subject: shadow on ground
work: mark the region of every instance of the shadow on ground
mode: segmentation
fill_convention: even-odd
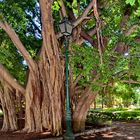
[[[107,132],[98,133],[90,135],[87,135],[76,137],[76,140],[140,140],[140,122],[117,122],[113,123],[113,126],[117,126],[117,129],[112,130]],[[49,132],[39,133],[32,133],[28,134],[19,132],[0,132],[0,140],[35,140],[46,139],[50,137],[51,136]],[[57,139],[55,138],[53,138],[53,140]]]

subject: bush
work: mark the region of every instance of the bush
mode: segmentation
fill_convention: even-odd
[[[102,110],[98,109],[99,110],[93,110],[93,109],[88,112],[87,119],[87,123],[93,124],[97,125],[102,123],[103,124],[109,121],[121,121],[136,120],[140,120],[140,109],[137,109],[129,110],[125,108],[119,108],[115,109],[111,108],[109,109]]]

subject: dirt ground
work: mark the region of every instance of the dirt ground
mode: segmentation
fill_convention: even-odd
[[[112,126],[117,126],[118,128],[108,132],[100,133],[89,135],[81,136],[76,138],[76,140],[140,140],[140,122],[116,122],[112,124],[114,125]],[[32,133],[28,134],[19,132],[0,132],[0,140],[35,140],[44,139],[50,137],[50,133],[48,132],[40,133],[42,134],[36,133]],[[55,138],[53,139],[55,140]]]
[[[112,131],[101,133],[85,136],[78,137],[76,140],[140,140],[140,122],[115,122],[114,121],[113,126],[117,126],[117,129],[112,130]]]

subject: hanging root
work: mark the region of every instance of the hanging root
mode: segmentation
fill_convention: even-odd
[[[100,63],[102,66],[103,62],[103,59],[102,56],[103,58],[102,54],[102,50],[104,47],[103,38],[101,32],[101,20],[100,20],[97,8],[97,0],[93,0],[93,9],[96,20],[97,35],[98,45],[98,50],[100,59]]]

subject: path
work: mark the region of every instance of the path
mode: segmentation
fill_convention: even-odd
[[[87,136],[82,136],[77,138],[76,140],[140,140],[140,121],[138,124],[138,122],[136,123],[132,122],[134,123],[126,122],[117,122],[112,125],[119,127],[118,128],[109,132],[105,132],[100,134],[95,134]]]
[[[99,134],[94,134],[86,136],[87,135],[81,136],[76,138],[76,140],[140,140],[140,122],[138,123],[119,122],[115,122],[117,123],[113,123],[113,126],[117,126],[118,128],[114,130],[107,132],[105,132],[100,134],[98,133]],[[45,133],[40,134],[42,135],[33,133],[32,134],[10,133],[6,133],[0,132],[0,140],[39,140],[40,138],[44,138],[47,140],[47,138],[45,138],[45,137],[49,134]],[[53,139],[55,140],[55,138]]]

